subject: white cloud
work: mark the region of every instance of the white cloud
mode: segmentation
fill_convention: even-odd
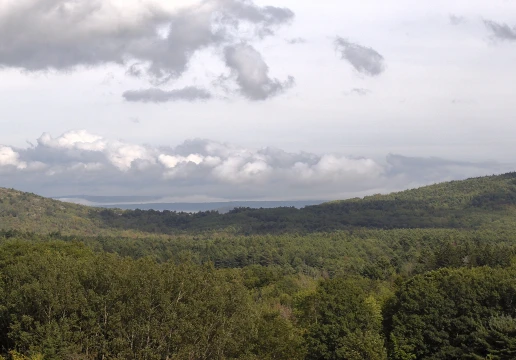
[[[77,131],[70,131],[54,139],[49,133],[45,133],[37,140],[42,146],[59,149],[59,148],[66,149],[74,149],[92,151],[101,151],[105,149],[106,145],[101,136],[91,134],[84,130]]]
[[[19,160],[20,155],[11,148],[12,147],[4,146],[0,145],[0,167],[9,166],[13,166],[21,170],[27,168],[27,164],[24,162]]]
[[[368,179],[372,179],[376,180],[382,176],[384,172],[384,168],[382,166],[371,159],[354,159],[328,154],[323,156],[313,165],[309,165],[298,161],[293,167],[293,175],[296,180],[306,183],[315,183],[336,182],[348,180],[354,178],[358,180],[361,178]]]
[[[186,157],[180,156],[174,156],[162,154],[158,157],[159,162],[165,166],[167,168],[171,168],[169,169],[175,168],[178,164],[191,162],[197,165],[201,164],[204,160],[204,157],[200,155],[196,154],[191,154]]]
[[[220,181],[232,184],[251,184],[262,183],[269,179],[272,174],[273,170],[266,162],[260,159],[246,158],[236,154],[227,158],[213,169],[213,176]]]
[[[120,142],[115,142],[108,145],[108,149],[106,155],[110,162],[120,170],[122,171],[126,171],[130,169],[135,161],[138,160],[151,163],[151,164],[155,163],[155,159],[153,155],[149,150],[142,146],[138,145],[131,144],[127,144]]]
[[[453,161],[436,158],[414,158],[397,155],[389,155],[384,163],[368,158],[360,158],[334,154],[291,153],[272,148],[252,149],[206,140],[189,140],[176,147],[154,147],[107,139],[83,130],[68,132],[54,138],[48,134],[41,135],[36,145],[24,149],[0,145],[0,186],[8,186],[55,196],[79,194],[102,195],[158,195],[172,197],[195,197],[239,199],[337,199],[381,191],[397,189],[468,176],[489,174],[502,171],[508,168],[496,163],[476,163]]]
[[[259,195],[266,196],[272,190],[277,195],[293,187],[309,189],[313,186],[328,185],[331,192],[342,185],[350,189],[360,189],[368,179],[378,180],[382,173],[382,167],[371,159],[356,159],[327,154],[321,156],[303,153],[295,154],[269,148],[254,150],[207,140],[190,140],[174,148],[145,146],[119,141],[113,141],[83,130],[67,132],[55,138],[45,133],[39,138],[36,147],[15,150],[9,147],[1,147],[0,164],[16,166],[19,176],[27,164],[40,164],[33,167],[34,177],[24,180],[38,187],[51,178],[54,185],[66,182],[73,178],[73,183],[86,188],[113,181],[121,189],[127,188],[128,184],[146,186],[153,191],[159,191],[171,187],[178,193],[174,196],[217,196],[221,193],[228,197],[243,196],[247,192],[251,197]],[[194,185],[196,193],[181,194],[182,191],[191,191]]]

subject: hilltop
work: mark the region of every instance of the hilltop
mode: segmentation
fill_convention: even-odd
[[[213,210],[191,214],[168,211],[103,209],[67,203],[9,189],[0,189],[0,228],[45,233],[56,231],[68,234],[93,235],[105,234],[110,235],[123,232],[171,234],[181,232],[196,232],[210,230],[219,230],[244,233],[312,232],[361,227],[389,229],[394,228],[460,228],[473,229],[492,226],[513,226],[516,212],[516,173],[482,177],[442,183],[385,195],[376,195],[340,201],[336,201],[298,209],[291,207],[265,209],[237,208],[223,215]]]
[[[114,230],[103,227],[97,216],[95,216],[101,209],[64,202],[59,201],[44,197],[31,193],[23,192],[12,189],[0,188],[0,229],[25,231],[24,232],[46,233],[59,232],[65,234],[89,235],[115,234]]]
[[[325,210],[333,214],[340,214],[347,218],[344,222],[355,225],[384,228],[418,228],[422,227],[469,228],[475,228],[487,223],[503,219],[512,221],[516,203],[516,172],[505,174],[473,178],[465,180],[445,182],[389,194],[368,196],[362,199],[354,199],[330,202],[322,205]],[[313,207],[310,209],[317,213],[317,209]]]

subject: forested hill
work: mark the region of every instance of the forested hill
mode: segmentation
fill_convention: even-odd
[[[390,360],[415,359],[516,359],[516,173],[440,184],[391,194],[328,203],[299,210],[292,208],[264,209],[238,209],[226,214],[207,212],[193,214],[152,211],[128,211],[94,208],[70,204],[12,190],[0,189],[0,360],[122,359],[271,360],[353,359]]]
[[[425,202],[430,206],[448,208],[462,209],[466,207],[487,207],[498,208],[505,205],[516,203],[516,199],[514,198],[516,187],[516,172],[506,173],[508,174],[472,178],[465,180],[445,182],[433,185],[393,193],[386,195],[378,195],[368,196],[362,199],[357,198],[349,200],[331,202],[326,204],[334,204],[354,202],[358,201],[362,203],[369,202],[386,201]]]
[[[181,232],[216,230],[232,231],[246,234],[267,233],[329,231],[339,229],[351,229],[355,227],[384,228],[473,228],[497,226],[516,227],[516,172],[502,175],[483,177],[443,183],[385,195],[376,195],[363,198],[332,202],[300,209],[290,208],[261,209],[237,208],[226,214],[210,211],[191,214],[166,211],[156,211],[100,209],[65,203],[14,190],[0,189],[0,228],[48,233],[54,231],[72,234],[94,235],[127,232],[134,232],[171,234]]]
[[[96,233],[100,224],[94,222],[90,215],[93,208],[74,204],[62,202],[32,194],[18,191],[11,189],[0,188],[0,229],[12,229],[42,233],[61,231],[68,233],[78,233],[87,235]]]

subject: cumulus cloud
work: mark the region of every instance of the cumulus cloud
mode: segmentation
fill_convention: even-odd
[[[0,144],[0,167],[6,167],[10,166],[14,167],[18,169],[24,169],[27,167],[26,163],[19,160],[20,155],[16,152],[10,147],[6,146],[1,146]]]
[[[240,90],[241,94],[251,100],[264,100],[280,93],[294,84],[294,78],[290,76],[287,80],[283,81],[276,79],[270,78],[269,73],[269,68],[262,56],[255,48],[247,44],[240,44],[226,47],[224,52],[226,65],[231,69],[233,77],[235,78]]]
[[[335,41],[336,50],[340,52],[341,58],[349,62],[359,73],[371,76],[377,76],[384,72],[385,66],[384,57],[372,48],[353,43],[341,37],[337,37]]]
[[[12,186],[53,195],[87,194],[96,195],[108,195],[139,192],[154,195],[187,196],[203,196],[223,198],[288,197],[298,197],[313,194],[314,199],[329,192],[362,190],[383,175],[384,168],[371,159],[353,158],[331,154],[320,155],[303,153],[289,153],[272,147],[254,150],[207,140],[189,140],[176,147],[154,147],[109,140],[83,130],[68,132],[56,137],[44,133],[38,140],[36,145],[23,149],[17,149],[6,146],[0,147],[0,170],[3,174],[0,186]],[[27,166],[28,164],[40,164],[39,168]]]
[[[473,163],[431,158],[414,158],[397,155],[389,155],[384,163],[374,159],[330,154],[293,153],[274,148],[249,149],[229,144],[200,139],[188,140],[177,146],[147,146],[108,139],[82,130],[68,132],[56,137],[45,133],[37,140],[36,145],[22,149],[0,144],[0,187],[12,187],[51,196],[63,196],[76,194],[99,195],[145,195],[190,198],[200,197],[232,200],[247,199],[336,199],[406,188],[441,181],[500,172],[508,169],[496,163]]]
[[[158,103],[176,101],[180,101],[180,100],[193,102],[194,101],[209,100],[212,96],[207,90],[200,88],[190,86],[180,89],[166,91],[158,88],[153,88],[138,90],[133,90],[124,92],[123,95],[126,101],[133,102],[151,102]]]
[[[123,172],[128,170],[137,165],[141,167],[143,163],[154,164],[155,160],[152,154],[152,150],[143,146],[134,144],[130,144],[119,141],[108,141],[100,136],[89,133],[84,130],[66,132],[57,138],[53,138],[49,133],[44,133],[37,141],[37,146],[21,151],[22,156],[38,161],[47,165],[49,171],[54,172],[58,169],[60,171],[66,168],[75,168],[83,166],[87,170],[97,170],[107,167],[113,167]]]
[[[495,39],[512,41],[516,41],[516,26],[511,28],[508,24],[495,22],[490,20],[485,20],[484,23],[487,28],[491,30],[493,38]]]
[[[106,148],[106,143],[101,136],[91,134],[84,130],[74,131],[66,133],[59,137],[54,139],[50,134],[44,133],[37,141],[39,145],[50,148],[59,149],[72,149],[96,151],[101,151]]]
[[[0,66],[13,67],[34,71],[52,69],[72,69],[78,66],[94,66],[109,63],[127,65],[129,74],[139,76],[146,74],[156,81],[161,82],[180,75],[186,71],[190,60],[195,53],[208,47],[222,46],[272,35],[278,27],[286,24],[293,19],[294,13],[289,9],[270,6],[257,6],[250,0],[203,0],[195,5],[178,9],[172,11],[149,0],[136,1],[96,0],[81,1],[71,0],[21,0],[4,2],[0,8]]]

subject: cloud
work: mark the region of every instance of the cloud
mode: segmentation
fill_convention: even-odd
[[[289,44],[293,44],[291,45],[298,44],[303,44],[307,42],[307,40],[303,38],[299,37],[296,38],[286,39],[286,42]]]
[[[460,25],[466,22],[466,18],[461,16],[453,15],[455,14],[450,14],[449,17],[450,24],[455,26]]]
[[[494,173],[501,173],[514,171],[514,164],[502,164],[495,162],[475,162],[444,159],[437,157],[411,157],[393,154],[389,154],[386,159],[388,165],[386,171],[387,176],[393,178],[400,177],[404,178],[406,182],[417,184],[425,184],[446,181],[461,179],[472,177],[490,175]]]
[[[81,130],[68,132],[56,137],[44,133],[34,145],[23,149],[0,144],[0,187],[11,187],[50,196],[63,196],[76,194],[99,195],[144,195],[192,198],[214,198],[231,200],[248,199],[337,199],[402,189],[442,181],[507,171],[508,167],[495,163],[476,163],[447,160],[436,158],[416,158],[390,154],[383,163],[371,158],[346,156],[337,154],[314,154],[303,152],[292,153],[275,148],[252,149],[203,139],[188,140],[177,146],[147,146],[116,140],[112,140]]]
[[[250,0],[203,0],[194,5],[171,10],[164,7],[166,4],[148,0],[90,0],[86,1],[66,0],[20,0],[10,1],[0,7],[0,66],[18,68],[30,71],[55,70],[72,70],[80,66],[98,66],[110,63],[119,64],[127,68],[127,74],[139,77],[147,77],[155,84],[162,84],[183,74],[188,68],[191,58],[198,52],[208,48],[220,48],[273,35],[278,27],[288,24],[295,16],[290,9],[271,6],[257,6]]]
[[[254,24],[259,24],[260,26],[254,29],[257,36],[262,37],[275,34],[274,31],[277,27],[289,22],[294,18],[294,12],[287,8],[282,8],[271,6],[259,7],[255,5],[250,1],[233,1],[223,0],[219,3],[224,3],[227,7],[227,13],[222,15],[222,21],[226,23],[232,24],[238,27],[238,21],[241,20],[247,21]]]
[[[281,93],[293,85],[294,79],[290,75],[286,81],[282,81],[275,79],[269,77],[269,68],[262,56],[254,47],[246,44],[238,44],[238,45],[226,47],[224,51],[226,65],[231,69],[233,78],[235,78],[240,90],[241,94],[251,100],[264,100],[273,96]]]
[[[0,65],[21,68],[31,71],[51,69],[68,69],[80,65],[97,65],[109,62],[122,64],[132,54],[135,44],[149,42],[156,37],[156,26],[168,20],[169,16],[164,11],[144,3],[134,12],[115,6],[113,1],[94,0],[84,1],[60,0],[22,0],[14,2],[9,2],[0,8]]]
[[[119,141],[108,141],[100,136],[91,134],[84,130],[66,132],[57,138],[53,138],[49,133],[44,133],[37,141],[37,146],[25,150],[20,152],[21,156],[46,164],[49,170],[53,173],[78,166],[83,166],[89,170],[95,170],[107,167],[112,167],[117,169],[122,172],[130,169],[134,166],[144,167],[142,163],[152,164],[156,161],[152,154],[152,150],[141,145],[129,144]]]
[[[366,96],[370,94],[371,92],[371,90],[363,88],[353,88],[346,94],[350,95],[365,96]]]
[[[485,19],[484,23],[487,28],[493,32],[493,38],[497,39],[502,40],[516,41],[516,26],[512,28],[508,25],[504,23],[498,23],[494,21],[486,20]]]
[[[207,90],[191,86],[190,86],[180,89],[166,91],[158,88],[153,88],[138,90],[124,91],[123,96],[126,101],[133,102],[151,102],[158,103],[176,101],[191,101],[189,102],[206,100],[210,99],[212,96]]]
[[[35,145],[21,150],[6,146],[0,147],[0,170],[2,174],[1,186],[9,186],[51,195],[89,194],[96,195],[144,194],[178,196],[201,196],[231,199],[246,198],[274,198],[331,197],[331,192],[363,190],[382,175],[384,168],[372,159],[352,158],[334,154],[321,155],[302,153],[291,153],[272,148],[265,148],[257,150],[201,139],[189,140],[176,147],[153,147],[112,140],[82,130],[68,132],[56,137],[43,133]],[[39,164],[37,168],[28,164]]]
[[[21,169],[25,169],[27,167],[26,163],[20,161],[19,158],[20,157],[18,153],[14,151],[11,147],[5,146],[1,146],[0,144],[0,168],[3,167],[11,167],[11,166],[21,170]]]
[[[384,57],[374,49],[357,44],[340,37],[336,37],[335,44],[336,48],[340,53],[342,59],[346,60],[360,73],[371,76],[376,76],[381,74],[385,69]]]
[[[50,148],[59,149],[73,149],[93,151],[100,151],[105,149],[107,144],[102,138],[101,136],[91,134],[84,130],[74,131],[66,133],[55,139],[48,133],[44,133],[37,141],[39,145]]]

